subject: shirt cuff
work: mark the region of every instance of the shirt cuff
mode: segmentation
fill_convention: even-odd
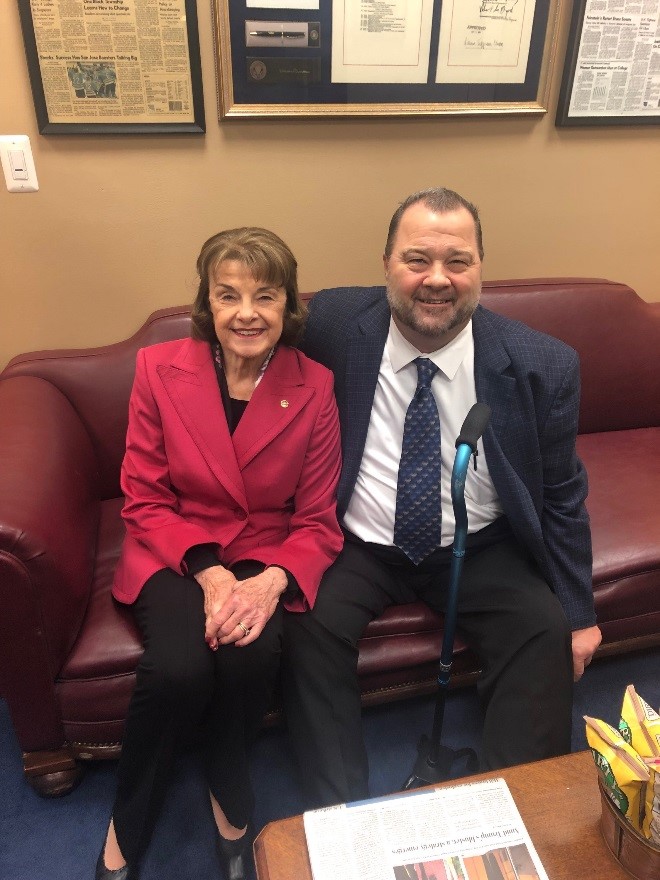
[[[214,549],[219,545],[209,543],[196,545],[188,549],[184,555],[183,559],[189,576],[194,576],[201,571],[209,567],[221,565],[221,564]]]

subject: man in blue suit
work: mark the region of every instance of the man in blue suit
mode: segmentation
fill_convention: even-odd
[[[305,353],[333,369],[342,429],[343,467],[338,493],[338,513],[346,538],[342,553],[324,577],[314,609],[304,615],[287,615],[287,715],[296,753],[316,806],[368,797],[368,763],[362,738],[356,645],[368,622],[390,605],[422,600],[441,612],[446,599],[454,526],[449,487],[457,436],[465,416],[476,401],[488,404],[493,412],[464,485],[469,528],[460,589],[458,623],[464,637],[479,655],[484,669],[477,688],[484,707],[483,757],[487,770],[570,752],[572,683],[582,675],[600,641],[592,597],[590,529],[586,510],[587,476],[575,450],[579,403],[578,355],[565,344],[479,306],[483,252],[481,226],[476,207],[455,192],[440,188],[412,194],[392,217],[384,255],[386,288],[346,288],[321,292],[313,298],[303,346]]]

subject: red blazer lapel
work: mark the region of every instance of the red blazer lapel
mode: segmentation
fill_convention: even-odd
[[[233,440],[238,466],[241,470],[295,419],[313,395],[313,389],[305,386],[296,350],[282,345],[276,351],[253,395],[233,435]]]
[[[210,349],[207,343],[191,339],[186,341],[171,364],[158,365],[157,371],[171,402],[182,422],[208,466],[219,481],[244,509],[248,509],[244,485],[226,420]]]

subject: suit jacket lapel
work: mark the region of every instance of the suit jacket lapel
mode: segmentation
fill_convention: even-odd
[[[345,379],[347,392],[346,397],[347,416],[355,437],[359,438],[361,448],[363,448],[370,419],[372,405],[378,378],[380,365],[389,327],[390,313],[386,301],[383,300],[370,308],[358,321],[358,332],[349,342],[347,350],[346,371]]]
[[[342,424],[351,426],[344,436],[344,459],[338,492],[340,514],[344,511],[357,478],[367,435],[382,356],[389,329],[390,313],[387,301],[384,297],[359,316],[357,329],[347,345],[345,373],[343,379],[343,388],[337,390],[342,410]]]
[[[529,429],[524,423],[524,418],[515,404],[516,379],[513,373],[510,355],[501,341],[501,335],[492,325],[491,313],[479,306],[473,316],[474,358],[475,385],[478,400],[491,406],[491,418],[483,436],[484,446],[491,478],[505,509],[511,509],[512,505],[518,506],[521,494],[530,494],[528,489],[518,475],[520,470],[518,463],[521,433]]]
[[[473,316],[474,361],[475,382],[478,402],[483,402],[491,406],[492,412],[487,432],[497,438],[506,437],[509,419],[508,404],[515,387],[515,377],[510,373],[511,361],[510,356],[502,344],[499,335],[490,325],[490,314],[479,306]]]
[[[217,479],[239,504],[247,510],[247,501],[243,482],[226,419],[210,350],[207,343],[190,339],[185,342],[171,364],[159,365],[158,371],[166,391],[185,428],[197,446],[200,453]]]
[[[314,394],[313,388],[305,385],[297,354],[293,349],[283,346],[277,349],[251,399],[233,435],[233,442],[239,469],[243,468],[295,419]]]

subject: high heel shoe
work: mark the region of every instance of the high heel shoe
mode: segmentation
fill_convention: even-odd
[[[234,840],[229,840],[216,833],[216,846],[218,857],[225,873],[226,880],[247,880],[248,874],[248,861],[251,847],[252,833],[251,825],[248,824],[245,834]]]
[[[129,875],[129,868],[127,864],[118,869],[110,869],[105,866],[105,842],[98,858],[95,871],[95,880],[130,880]]]

